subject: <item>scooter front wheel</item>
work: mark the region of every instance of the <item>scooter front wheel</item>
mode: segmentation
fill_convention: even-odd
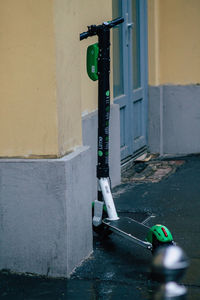
[[[155,235],[153,235],[152,246],[152,254],[154,255],[158,248],[162,247],[166,247],[172,245],[176,244],[172,241],[168,242],[161,242],[160,239],[159,241]]]

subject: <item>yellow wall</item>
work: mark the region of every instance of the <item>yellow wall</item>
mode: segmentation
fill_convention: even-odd
[[[99,23],[112,18],[112,0],[23,0],[8,0],[4,1],[0,0],[0,7],[0,100],[0,157],[24,157],[28,158],[59,157],[71,151],[82,144],[81,119],[81,114],[95,110],[97,106],[97,82],[93,82],[87,77],[85,65],[87,45],[96,42],[97,38],[93,38],[80,42],[79,33],[87,29],[88,24]]]
[[[79,39],[80,29],[80,4],[84,1],[76,0],[8,0],[0,2],[0,77],[0,157],[59,157],[73,150],[82,143],[81,122],[81,84],[80,61],[80,43]]]
[[[112,19],[112,0],[21,0],[15,1],[11,0],[1,1],[0,1],[0,104],[0,157],[59,157],[71,151],[82,143],[81,122],[81,115],[93,111],[97,108],[97,82],[93,82],[87,77],[85,63],[87,45],[97,41],[95,37],[79,42],[79,34],[87,29],[87,25],[101,23],[106,20]],[[199,33],[200,23],[199,13],[200,9],[200,0],[148,0],[149,40],[149,84],[154,85],[171,83],[176,84],[200,83],[200,37]]]
[[[199,16],[200,8],[200,0],[148,0],[149,24],[149,82],[151,85],[166,84],[183,84],[200,83],[200,34],[199,36],[200,20]]]
[[[20,0],[16,1],[10,0],[0,1],[0,73],[0,156],[8,157],[13,156],[53,155],[57,154],[58,145],[57,140],[57,120],[56,103],[55,56],[53,27],[52,8],[52,0]]]
[[[79,20],[80,16],[80,3],[85,2],[78,0],[54,0],[54,12],[56,48],[56,67],[57,97],[58,119],[58,130],[59,154],[63,155],[71,151],[76,147],[82,144],[81,121],[81,85],[80,62],[80,42],[79,38],[80,30]]]
[[[81,128],[82,120],[81,116],[97,109],[98,92],[97,87],[97,83],[90,80],[86,72],[86,56],[87,46],[93,43],[97,42],[97,37],[88,38],[87,40],[80,41],[79,37],[81,32],[86,31],[88,25],[95,24],[101,24],[103,21],[112,19],[112,0],[54,0],[55,27],[56,49],[56,67],[57,89],[58,121],[58,130],[59,152],[62,155],[71,150],[76,146],[80,145],[82,141]],[[112,86],[112,76],[111,78],[111,88]]]
[[[160,52],[159,45],[159,0],[148,0],[148,49],[149,79],[149,84],[152,85],[159,85],[160,81],[160,60],[159,56]]]

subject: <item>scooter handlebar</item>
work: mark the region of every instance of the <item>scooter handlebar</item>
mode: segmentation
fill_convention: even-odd
[[[85,39],[89,37],[89,32],[84,32],[80,34],[80,40],[81,40]]]
[[[117,18],[113,20],[108,23],[109,28],[111,28],[115,26],[124,22],[124,18],[122,17],[118,17],[120,18]]]
[[[108,26],[106,27],[111,28],[119,24],[124,22],[124,18],[120,17],[118,18],[117,18],[109,22],[105,22],[101,25],[98,26],[94,25],[88,26],[88,31],[86,32],[81,33],[80,36],[80,40],[82,40],[88,38],[90,36],[96,35],[99,29],[103,27],[101,26]]]

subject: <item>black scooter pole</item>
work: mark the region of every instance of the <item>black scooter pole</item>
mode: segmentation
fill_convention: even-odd
[[[123,18],[118,18],[110,22],[105,22],[101,25],[92,25],[88,27],[88,31],[80,34],[80,40],[87,38],[87,37],[97,35],[98,37],[99,54],[98,59],[98,152],[97,175],[97,179],[104,178],[109,178],[109,130],[110,108],[110,83],[109,79],[110,71],[110,29],[115,26],[125,21]]]
[[[97,174],[97,178],[105,178],[109,177],[109,129],[110,107],[110,82],[109,78],[110,70],[110,28],[107,26],[102,26],[101,30],[100,30],[98,35],[99,47],[98,70],[98,155]]]

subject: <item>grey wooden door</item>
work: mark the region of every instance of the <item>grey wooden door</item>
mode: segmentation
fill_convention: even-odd
[[[125,21],[122,26],[119,26],[113,30],[113,66],[114,96],[114,102],[120,105],[120,127],[121,149],[121,158],[122,160],[132,156],[147,144],[147,80],[148,76],[147,63],[147,5],[146,0],[113,0],[113,18],[120,16],[124,17]]]

